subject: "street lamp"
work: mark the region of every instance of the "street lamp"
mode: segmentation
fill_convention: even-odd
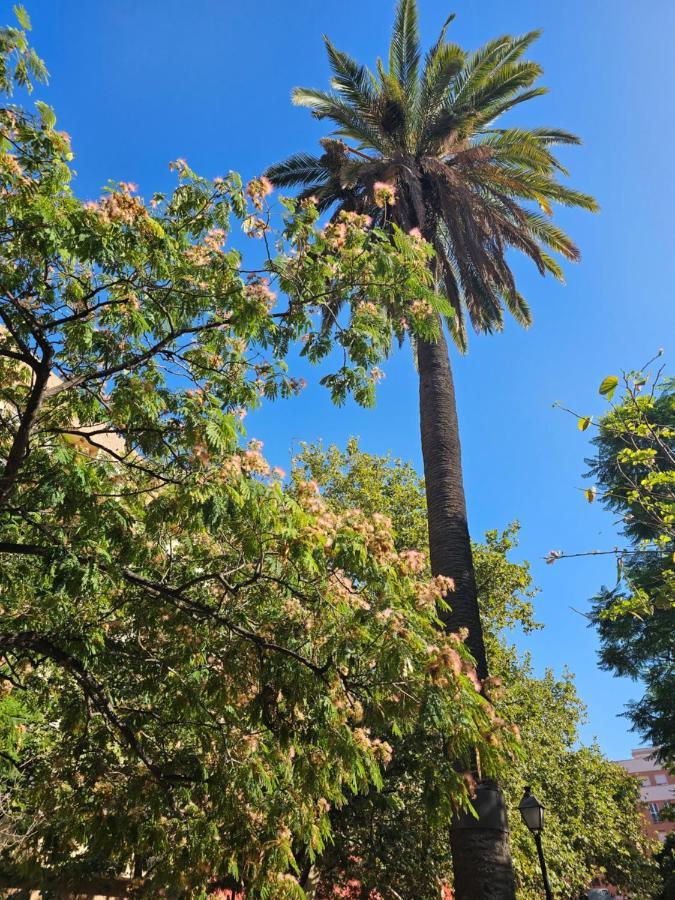
[[[539,858],[545,890],[546,900],[553,900],[553,896],[548,878],[546,866],[541,839],[544,823],[544,806],[532,793],[530,787],[526,787],[524,795],[519,805],[519,810],[526,826],[533,834]]]

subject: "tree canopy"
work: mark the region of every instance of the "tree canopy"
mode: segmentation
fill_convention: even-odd
[[[651,843],[643,836],[638,782],[605,757],[596,745],[579,746],[579,727],[586,715],[571,674],[535,673],[531,661],[511,644],[510,631],[515,628],[526,634],[538,628],[532,603],[535,595],[527,563],[513,560],[518,528],[515,524],[501,533],[489,531],[483,543],[474,543],[476,575],[492,678],[483,688],[494,701],[498,719],[519,730],[522,751],[503,773],[502,783],[509,805],[511,839],[519,898],[535,900],[541,896],[541,877],[531,838],[516,809],[527,784],[547,806],[546,855],[555,897],[580,897],[595,876],[601,874],[635,898],[649,899],[658,882],[655,865],[646,858]],[[438,898],[440,887],[453,879],[447,833],[434,816],[434,800],[419,773],[430,763],[422,737],[417,732],[408,739],[393,742],[394,756],[382,791],[361,796],[333,816],[336,841],[318,864],[329,897],[335,880],[358,897],[375,890],[383,897]],[[295,462],[297,479],[316,478],[329,505],[336,509],[357,506],[370,518],[385,508],[392,519],[394,540],[399,552],[410,546],[424,547],[426,520],[424,486],[412,467],[398,459],[365,454],[352,439],[345,450],[317,445],[305,446]]]
[[[641,369],[605,377],[599,387],[599,394],[605,398],[609,408],[598,417],[574,414],[580,430],[597,429],[592,441],[596,454],[588,460],[587,477],[595,482],[583,492],[589,504],[597,499],[616,519],[624,541],[615,547],[575,552],[551,551],[546,559],[549,563],[576,556],[613,555],[617,563],[616,584],[603,587],[593,600],[590,618],[601,639],[600,660],[601,667],[645,684],[643,697],[628,704],[627,713],[636,731],[657,748],[662,760],[672,765],[675,753],[675,671],[673,667],[673,634],[675,626],[675,384],[664,372],[666,367],[650,368],[662,355],[662,350]]]
[[[576,261],[580,252],[568,235],[550,221],[554,204],[597,210],[595,199],[564,184],[559,177],[569,174],[555,154],[557,146],[579,144],[579,138],[559,128],[502,127],[498,119],[516,107],[547,92],[538,82],[543,68],[524,56],[540,34],[536,30],[520,36],[502,35],[471,53],[447,39],[453,16],[447,18],[436,41],[423,57],[416,0],[398,0],[387,61],[378,60],[374,73],[324,38],[331,74],[330,91],[299,87],[293,91],[293,101],[334,126],[333,132],[321,141],[323,154],[299,153],[269,168],[266,173],[278,187],[302,186],[301,197],[315,197],[320,209],[365,214],[378,228],[393,224],[428,241],[433,247],[436,288],[446,301],[443,309],[451,332],[461,347],[467,346],[467,321],[480,333],[502,329],[505,309],[525,326],[531,322],[529,306],[517,287],[508,257],[509,248],[520,251],[533,262],[539,272],[563,279],[562,270],[552,253]],[[402,337],[408,316],[424,308],[418,296],[409,294],[407,311],[391,310],[394,328]]]
[[[280,221],[271,205],[269,179],[202,178],[181,158],[172,163],[176,187],[145,200],[134,184],[110,182],[99,199],[82,201],[71,187],[73,152],[49,105],[25,97],[47,71],[28,43],[29,17],[19,6],[16,25],[0,29],[0,520],[0,883],[12,878],[62,889],[82,876],[128,876],[137,895],[155,897],[170,889],[195,898],[226,884],[263,898],[302,897],[312,869],[319,872],[318,894],[350,881],[390,896],[433,897],[452,877],[446,831],[457,811],[471,808],[475,770],[503,775],[511,806],[517,876],[523,900],[537,897],[539,877],[530,842],[513,809],[527,781],[550,807],[549,853],[555,890],[571,895],[600,870],[640,900],[655,884],[636,810],[637,786],[594,748],[576,747],[582,709],[570,677],[537,676],[505,640],[504,628],[535,629],[529,568],[509,558],[517,529],[491,533],[473,549],[493,677],[480,681],[463,632],[444,632],[440,618],[452,598],[452,579],[430,574],[423,490],[411,467],[360,452],[305,447],[288,484],[243,429],[247,410],[303,388],[285,360],[292,341],[303,340],[305,357],[337,364],[322,379],[335,400],[372,404],[381,361],[403,333],[434,342],[444,314],[461,340],[463,310],[483,331],[501,327],[502,304],[527,322],[527,308],[509,278],[505,248],[522,248],[542,272],[559,272],[546,247],[574,259],[577,250],[563,233],[519,202],[565,202],[593,208],[593,200],[559,185],[549,146],[576,140],[558,130],[488,130],[492,118],[537,92],[538,67],[520,60],[534,36],[501,39],[468,58],[441,35],[420,74],[415,3],[403,0],[389,64],[377,82],[329,44],[337,95],[299,94],[347,130],[324,146],[316,194],[281,202]],[[479,203],[481,228],[422,241],[414,180],[406,184],[401,154],[421,150],[423,177],[436,176],[441,215]],[[359,140],[357,115],[381,129],[377,151],[396,154],[395,174],[342,140]],[[338,190],[367,194],[363,204],[346,202],[325,228],[318,218]],[[254,264],[233,244],[235,229],[255,243]],[[666,491],[643,454],[650,497]],[[404,191],[410,218],[391,221]],[[423,143],[407,146],[402,124]]]
[[[645,684],[644,696],[628,705],[628,714],[637,732],[658,749],[662,759],[672,765],[675,760],[675,663],[674,659],[675,609],[675,383],[660,371],[651,376],[646,368],[623,376],[623,393],[598,422],[598,431],[593,441],[597,454],[590,461],[589,476],[595,479],[599,498],[607,509],[619,517],[627,544],[617,550],[618,569],[616,586],[603,589],[594,600],[592,616],[601,640],[600,662],[605,668]]]
[[[315,204],[287,202],[281,232],[274,232],[264,177],[243,185],[235,173],[210,181],[197,176],[183,159],[175,161],[176,189],[145,202],[133,184],[111,182],[100,199],[84,202],[70,188],[72,150],[50,107],[39,101],[34,111],[7,103],[0,110],[0,587],[0,710],[2,809],[0,868],[28,877],[135,874],[137,891],[155,897],[168,885],[194,897],[228,876],[259,897],[301,896],[302,869],[324,848],[330,833],[329,813],[354,792],[380,785],[391,754],[388,738],[422,726],[437,748],[451,747],[453,759],[467,758],[474,746],[496,769],[515,742],[509,727],[498,728],[460,635],[439,634],[436,602],[450,587],[396,550],[387,517],[329,508],[310,481],[288,492],[263,457],[259,441],[244,441],[243,414],[262,400],[300,389],[282,358],[290,339],[317,336],[310,313],[345,293],[363,302],[340,332],[350,360],[327,381],[337,400],[348,391],[368,403],[391,332],[368,310],[396,302],[402,281],[411,292],[431,296],[427,249],[409,235],[367,232],[358,216],[342,218],[338,232],[318,229]],[[0,30],[0,89],[25,88],[45,71],[27,44],[28,16],[19,9],[20,25]],[[471,799],[466,778],[448,763],[429,772],[445,818]],[[229,242],[234,226],[269,249],[261,267],[251,269]]]

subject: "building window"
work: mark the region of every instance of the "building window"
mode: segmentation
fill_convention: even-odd
[[[656,784],[667,784],[668,782],[667,775],[665,774],[655,774],[654,779]]]
[[[644,786],[650,786],[651,784],[650,778],[647,776],[641,778],[642,784]]]
[[[658,803],[650,803],[648,809],[649,809],[649,813],[653,823],[657,823],[660,821]]]

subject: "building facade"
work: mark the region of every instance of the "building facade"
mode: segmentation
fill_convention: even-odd
[[[660,820],[660,811],[668,804],[675,804],[675,777],[669,774],[654,757],[654,747],[632,749],[630,759],[617,761],[627,772],[640,780],[641,788],[642,811],[645,818],[645,831],[650,836],[665,842],[666,835],[675,829],[675,822]]]

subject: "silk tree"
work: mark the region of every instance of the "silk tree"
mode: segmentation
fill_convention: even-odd
[[[553,204],[596,210],[594,199],[560,182],[567,172],[553,151],[559,146],[579,144],[578,138],[562,129],[502,127],[501,117],[515,107],[546,92],[537,82],[543,69],[524,56],[540,33],[498,37],[471,54],[447,39],[448,17],[435,44],[422,58],[416,0],[398,0],[387,65],[378,59],[375,73],[325,40],[332,77],[330,91],[296,87],[292,100],[334,126],[319,156],[301,152],[270,168],[266,175],[280,188],[300,186],[304,197],[314,196],[321,211],[366,213],[377,228],[394,224],[425,239],[435,250],[432,263],[437,290],[447,301],[446,329],[461,351],[466,350],[468,330],[489,334],[502,329],[506,311],[525,327],[532,321],[528,304],[519,291],[510,264],[512,249],[525,254],[541,274],[563,279],[555,254],[573,262],[580,254],[574,243],[552,220]],[[431,565],[434,573],[453,577],[455,585],[444,620],[448,630],[468,629],[467,641],[482,679],[488,675],[467,519],[454,384],[443,326],[436,340],[415,340],[419,385],[421,438],[427,498]],[[453,829],[452,842],[458,900],[513,897],[513,883],[506,832],[489,828],[487,819],[484,828]],[[326,328],[336,321],[339,310],[331,308],[326,317]]]

